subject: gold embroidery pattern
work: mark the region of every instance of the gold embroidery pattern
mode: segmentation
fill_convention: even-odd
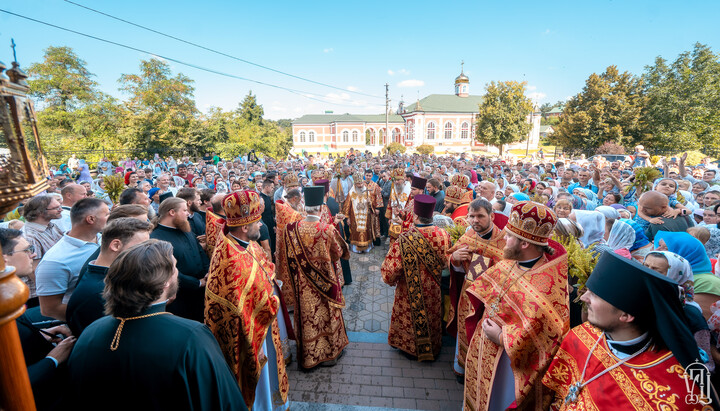
[[[678,410],[678,406],[676,405],[676,401],[679,397],[678,395],[673,393],[670,396],[670,386],[661,385],[651,379],[644,371],[632,369],[632,373],[638,382],[640,387],[645,393],[649,401],[652,401],[655,406],[655,409],[665,411]]]

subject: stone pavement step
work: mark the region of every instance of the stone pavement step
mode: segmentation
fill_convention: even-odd
[[[454,346],[443,346],[439,358],[433,362],[419,362],[408,359],[398,350],[392,348],[387,343],[351,342],[345,350],[345,354],[334,367],[319,367],[307,372],[298,370],[296,361],[288,367],[288,375],[290,383],[290,397],[293,410],[296,403],[305,404],[300,406],[315,407],[319,408],[299,408],[310,410],[325,410],[324,406],[330,405],[343,406],[379,407],[386,409],[441,410],[462,409],[463,385],[458,383],[452,369]],[[354,340],[358,332],[349,335]],[[387,336],[373,334],[374,338]]]

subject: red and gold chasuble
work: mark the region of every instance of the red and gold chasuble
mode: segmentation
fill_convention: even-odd
[[[406,181],[400,191],[394,181],[392,184],[391,193],[386,211],[386,217],[389,221],[390,226],[389,229],[389,234],[390,238],[395,239],[399,236],[402,230],[402,222],[406,216],[402,211],[407,209],[407,204],[412,197],[410,196],[411,188],[411,184]],[[393,212],[393,208],[399,208],[401,211],[400,215]],[[391,221],[398,218],[401,222],[399,223]]]
[[[442,331],[441,324],[441,303],[440,274],[445,265],[445,255],[450,244],[450,238],[446,231],[434,226],[414,227],[399,236],[397,241],[393,242],[381,268],[384,283],[396,287],[388,339],[388,344],[422,360],[433,360],[440,351]]]
[[[464,367],[468,344],[468,338],[464,324],[464,320],[470,314],[471,306],[465,291],[485,270],[493,266],[503,258],[503,250],[505,246],[504,231],[495,225],[490,239],[485,240],[472,229],[466,232],[447,253],[450,264],[450,283],[449,287],[450,305],[447,312],[447,330],[452,335],[456,333],[458,340],[458,362],[460,366]],[[471,261],[461,264],[465,272],[460,272],[453,269],[452,253],[463,246],[467,246],[469,251],[473,253]]]
[[[364,190],[358,192],[356,186],[353,186],[350,191],[343,205],[343,213],[349,218],[350,232],[350,243],[355,246],[358,252],[365,251],[371,244],[375,237],[372,228],[372,216],[374,216],[374,204],[368,192]]]
[[[276,201],[276,238],[282,237],[285,229],[288,224],[303,220],[304,218],[303,214],[293,209],[289,204]],[[286,261],[277,258],[277,246],[276,249],[276,259],[277,278],[282,284],[281,288],[284,301],[288,307],[295,307],[295,298],[290,281],[290,277]]]
[[[285,260],[289,269],[290,279],[296,298],[294,313],[295,332],[298,349],[298,360],[300,367],[307,369],[312,368],[323,362],[332,360],[338,357],[349,343],[341,311],[345,304],[341,288],[341,270],[339,258],[348,259],[349,255],[347,245],[333,225],[329,225],[319,222],[301,221],[287,225],[282,237],[278,237],[278,259]]]
[[[456,226],[462,226],[467,227],[468,225],[467,221],[468,207],[468,203],[458,206],[456,209],[451,215],[451,218]]]
[[[470,314],[465,321],[467,335],[471,336],[465,362],[465,409],[470,411],[487,410],[497,368],[503,351],[484,334],[481,325],[484,320],[490,318],[502,327],[502,335],[506,353],[509,358],[515,383],[515,400],[509,408],[546,410],[550,400],[549,395],[543,395],[541,379],[559,347],[562,339],[569,329],[569,315],[567,283],[568,268],[566,251],[561,245],[551,240],[550,244],[556,251],[554,255],[544,254],[531,269],[525,270],[513,260],[502,260],[477,278],[466,291],[471,305]]]
[[[222,231],[225,225],[225,219],[208,209],[206,212],[206,243],[208,255],[212,258],[213,253],[216,246],[218,242],[218,236]]]
[[[210,266],[206,289],[205,323],[215,336],[226,359],[238,382],[247,406],[251,409],[255,398],[255,392],[261,371],[268,361],[267,357],[261,350],[268,332],[272,332],[272,338],[276,353],[280,395],[283,403],[287,400],[289,388],[279,331],[277,316],[281,312],[280,299],[273,294],[274,264],[269,261],[263,249],[256,242],[251,242],[247,248],[243,248],[232,236],[221,232]]]
[[[683,376],[685,371],[668,349],[656,350],[650,349],[592,381],[579,391],[577,401],[570,403],[565,402],[570,386],[579,382],[586,362],[587,366],[583,383],[622,361],[610,351],[605,336],[596,328],[586,322],[572,329],[565,338],[542,381],[544,385],[555,393],[555,399],[551,407],[556,410],[602,410],[606,409],[625,410],[711,410],[712,406],[692,405],[687,404],[686,397],[689,393]],[[693,392],[699,394],[696,386]]]

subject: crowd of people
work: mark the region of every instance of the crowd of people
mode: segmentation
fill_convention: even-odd
[[[0,238],[4,258],[30,290],[26,313],[16,320],[38,409],[144,408],[286,410],[290,405],[287,366],[295,360],[302,371],[336,364],[349,342],[343,318],[343,287],[353,283],[348,259],[386,244],[389,248],[380,268],[383,281],[396,289],[387,343],[414,361],[437,361],[444,334],[456,340],[453,369],[464,387],[464,409],[701,409],[718,403],[713,387],[696,379],[699,374],[714,382],[720,354],[720,272],[716,269],[720,243],[720,178],[717,165],[708,159],[689,167],[686,156],[652,165],[642,145],[627,161],[608,161],[603,157],[517,160],[490,156],[378,155],[352,151],[336,158],[305,154],[279,161],[252,152],[229,160],[210,153],[201,158],[101,160],[95,170],[75,156],[52,170],[47,191],[25,201],[1,223]],[[110,200],[102,177],[121,173],[126,185],[115,204]]]

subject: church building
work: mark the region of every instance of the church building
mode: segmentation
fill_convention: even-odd
[[[474,140],[475,124],[482,96],[470,94],[469,78],[461,71],[454,84],[454,94],[432,94],[406,107],[401,102],[397,113],[389,115],[388,124],[389,134],[386,130],[385,115],[333,114],[305,115],[295,120],[292,124],[294,146],[293,152],[299,153],[303,151],[312,154],[344,153],[350,149],[378,153],[390,142],[402,143],[410,154],[417,147],[423,144],[434,145],[436,154],[482,151],[498,152],[497,148],[487,146]],[[528,114],[528,121],[534,124],[526,140],[510,145],[506,148],[537,148],[539,143],[541,114],[539,113]]]

